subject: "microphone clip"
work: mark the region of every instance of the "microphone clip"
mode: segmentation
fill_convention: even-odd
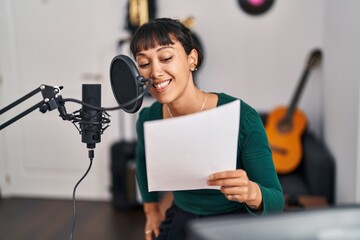
[[[51,111],[58,108],[60,104],[59,103],[59,98],[61,98],[61,89],[63,89],[63,87],[62,86],[58,87],[57,86],[41,85],[40,88],[40,90],[42,94],[44,102],[44,104],[39,108],[40,112],[45,113],[48,111]]]
[[[40,88],[44,100],[44,104],[39,107],[40,112],[45,113],[48,111],[51,111],[57,108],[59,112],[59,116],[64,120],[69,121],[73,120],[73,115],[71,114],[67,114],[67,113],[63,99],[61,93],[62,88],[63,90],[63,86],[57,87],[59,86],[55,86],[41,85]]]

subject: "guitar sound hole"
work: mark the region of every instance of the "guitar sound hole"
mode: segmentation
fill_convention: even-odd
[[[280,121],[279,121],[277,125],[277,127],[280,132],[289,132],[292,128],[292,123],[288,121],[284,120]]]

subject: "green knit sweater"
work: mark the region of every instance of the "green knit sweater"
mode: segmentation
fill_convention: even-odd
[[[237,157],[237,168],[245,170],[250,180],[256,182],[260,187],[262,193],[263,203],[263,213],[282,211],[284,207],[284,201],[282,189],[275,170],[272,159],[271,152],[263,125],[257,112],[251,107],[243,101],[241,101],[240,108],[240,122]],[[250,212],[252,211],[245,204],[227,200],[224,195],[219,190],[207,189],[195,190],[174,191],[174,201],[177,206],[188,212],[201,215],[219,214],[245,208]],[[157,202],[160,195],[156,192],[148,192],[148,186],[146,170],[146,164],[144,136],[144,122],[155,120],[162,119],[162,106],[159,102],[155,102],[149,107],[141,110],[137,123],[138,144],[136,150],[136,175],[143,202]],[[217,106],[219,106],[236,100],[238,99],[223,93],[219,93]]]

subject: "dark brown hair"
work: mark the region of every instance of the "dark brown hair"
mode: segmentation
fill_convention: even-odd
[[[152,48],[153,48],[159,45],[170,45],[174,44],[174,38],[181,43],[187,55],[189,55],[193,48],[198,52],[198,57],[197,68],[200,67],[203,60],[203,53],[198,41],[194,39],[193,35],[189,29],[185,26],[178,20],[167,18],[159,18],[151,21],[140,26],[135,32],[132,38],[130,45],[130,49],[134,57],[135,57],[138,52]]]

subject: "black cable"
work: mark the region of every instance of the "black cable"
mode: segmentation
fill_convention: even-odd
[[[79,100],[72,98],[64,98],[60,101],[63,103],[68,102],[74,102],[93,109],[103,111],[110,111],[122,109],[125,107],[130,105],[144,97],[149,91],[150,87],[146,87],[142,93],[134,99],[133,99],[128,102],[123,104],[116,107],[111,107],[107,108],[101,107],[97,107]],[[149,79],[145,80],[148,81],[152,81]]]
[[[86,177],[90,170],[91,169],[94,156],[94,151],[93,149],[89,149],[89,155],[90,163],[88,168],[85,173],[81,178],[76,184],[73,190],[73,220],[72,229],[70,235],[70,240],[74,239],[73,238],[75,226],[76,218],[76,200],[75,196],[76,190],[81,181]]]

